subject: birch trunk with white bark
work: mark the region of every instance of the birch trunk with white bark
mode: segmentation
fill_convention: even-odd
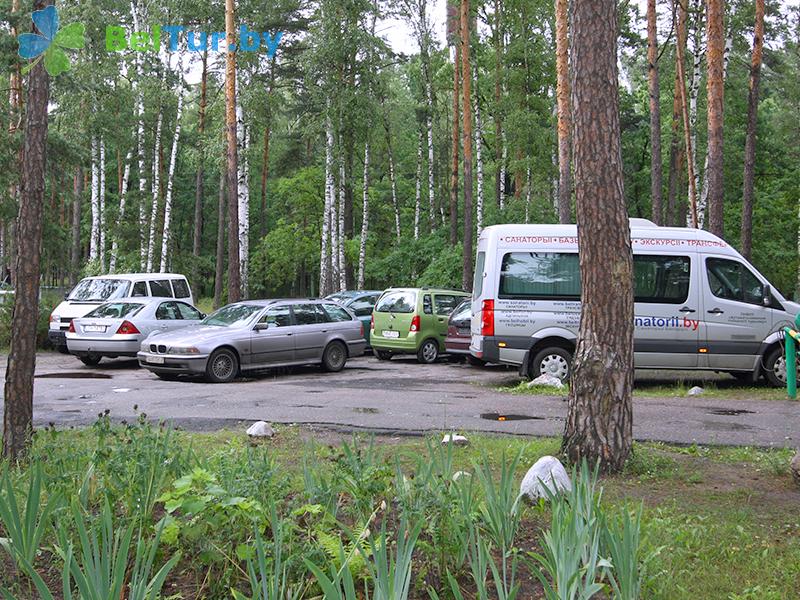
[[[386,136],[391,192],[392,204],[394,212],[395,224],[395,231],[396,239],[399,244],[401,238],[400,219],[400,214],[397,194],[396,175],[393,150],[391,140],[390,124],[388,116],[384,111],[384,121]]]
[[[357,289],[364,289],[365,283],[365,268],[366,248],[369,225],[369,172],[370,150],[370,143],[368,138],[365,144],[363,182],[362,219],[362,224],[360,241],[358,279]]]
[[[700,189],[700,175],[697,165],[697,113],[699,89],[701,74],[703,52],[702,47],[703,15],[703,0],[693,0],[692,10],[694,17],[693,21],[692,46],[693,66],[689,94],[689,123],[691,134],[691,154],[689,158],[693,167],[694,179],[694,190]],[[687,210],[686,219],[687,227],[692,227],[692,217],[691,210]],[[691,189],[687,193],[691,196]]]
[[[99,198],[99,187],[100,181],[99,173],[98,154],[99,150],[97,137],[91,137],[91,222],[90,239],[89,258],[90,262],[95,263],[99,257],[99,239],[100,221]]]
[[[106,189],[105,148],[104,140],[101,136],[100,141],[100,146],[99,199],[99,244],[98,242],[99,250],[100,268],[101,272],[105,272],[106,268],[105,258],[106,250],[105,193]]]
[[[344,156],[340,151],[339,172],[338,205],[338,227],[337,238],[338,244],[335,259],[337,261],[338,279],[338,288],[341,292],[347,289],[347,269],[345,261],[345,254],[344,247],[346,238],[345,233],[346,180]],[[332,195],[332,205],[336,203],[336,197]]]
[[[241,298],[247,298],[249,293],[249,279],[248,275],[249,269],[249,163],[247,151],[249,144],[249,129],[244,122],[243,109],[239,103],[236,108],[238,152],[239,157],[237,174],[238,188],[238,223],[239,257]]]
[[[117,222],[112,237],[112,246],[109,261],[109,273],[115,273],[117,262],[117,255],[119,251],[119,236],[121,224],[124,222],[126,212],[127,196],[127,188],[129,183],[133,150],[131,149],[126,154],[123,178],[121,188],[119,191],[119,205]]]
[[[319,296],[323,297],[330,293],[330,250],[329,245],[331,222],[331,207],[334,184],[333,179],[333,126],[329,115],[326,119],[326,138],[325,185],[323,217],[321,237]],[[330,111],[330,101],[327,107]]]
[[[160,273],[166,273],[168,264],[168,253],[171,236],[171,220],[173,188],[174,178],[181,128],[181,120],[183,104],[183,87],[182,83],[183,76],[181,62],[178,67],[180,80],[178,92],[178,100],[176,116],[176,122],[170,156],[170,161],[168,169],[164,213],[164,224],[162,238],[160,268]]]
[[[476,224],[477,240],[483,227],[484,189],[484,166],[482,154],[482,140],[483,136],[480,106],[480,100],[478,92],[478,69],[476,64],[474,70],[475,92],[474,104],[475,106],[475,143],[477,174]]]
[[[152,172],[151,201],[151,206],[147,249],[146,272],[152,272],[154,259],[155,237],[159,204],[160,186],[160,155],[161,133],[163,118],[163,109],[159,108],[156,131],[154,142],[154,154]]]
[[[423,135],[421,130],[418,133],[417,158],[417,162],[415,192],[414,234],[414,238],[415,240],[419,239],[421,211],[421,199],[422,177],[423,140]]]

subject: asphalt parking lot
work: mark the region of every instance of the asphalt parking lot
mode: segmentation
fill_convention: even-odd
[[[443,361],[433,365],[420,365],[412,358],[396,357],[385,363],[368,356],[349,361],[341,373],[329,374],[312,367],[268,371],[228,384],[207,384],[200,380],[167,382],[138,367],[135,360],[104,360],[99,367],[88,368],[71,356],[41,352],[37,359],[34,400],[35,425],[55,424],[58,428],[91,424],[102,411],[109,410],[113,420],[135,420],[139,411],[154,419],[163,419],[189,430],[209,430],[239,427],[253,420],[321,425],[329,427],[398,434],[448,430],[498,432],[523,435],[561,435],[567,403],[559,396],[513,394],[497,389],[520,381],[515,370],[495,366],[480,368]],[[800,402],[773,400],[731,400],[701,397],[635,397],[634,402],[634,438],[679,443],[774,446],[797,446],[800,442]]]

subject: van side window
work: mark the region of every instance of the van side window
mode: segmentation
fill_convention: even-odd
[[[423,312],[426,314],[433,314],[433,310],[431,297],[428,293],[423,296]]]
[[[131,295],[133,297],[144,297],[148,296],[147,286],[145,281],[139,281],[134,283]]]
[[[150,280],[151,295],[155,297],[173,297],[172,290],[169,280]]]
[[[186,280],[182,279],[172,279],[172,284],[174,292],[174,296],[177,298],[186,298],[190,297],[190,291]]]
[[[668,256],[634,255],[634,290],[635,302],[647,303],[680,304],[685,302],[688,298],[690,279],[690,258],[685,256]]]
[[[580,273],[577,253],[512,252],[504,254],[501,268],[499,290],[499,298],[504,299],[580,300]]]
[[[706,271],[711,292],[715,297],[742,302],[750,304],[762,305],[763,291],[763,286],[759,279],[744,265],[737,261],[719,258],[706,258]]]

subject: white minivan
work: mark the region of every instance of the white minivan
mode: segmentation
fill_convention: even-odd
[[[644,219],[630,219],[634,266],[635,325],[634,344],[635,368],[648,369],[709,370],[727,372],[743,380],[755,381],[763,374],[772,385],[785,385],[786,368],[782,342],[782,327],[793,326],[800,305],[785,299],[750,263],[724,241],[705,230],[661,227]],[[484,361],[519,366],[521,374],[532,377],[547,373],[567,381],[580,321],[580,279],[576,225],[499,225],[483,228],[478,241],[472,305],[470,354]]]
[[[193,305],[194,299],[186,277],[180,274],[156,273],[135,273],[97,276],[84,278],[66,295],[64,300],[53,311],[50,316],[48,338],[52,345],[61,352],[68,353],[66,338],[66,333],[72,320],[84,316],[98,306],[110,300],[132,297],[170,297],[183,300]]]

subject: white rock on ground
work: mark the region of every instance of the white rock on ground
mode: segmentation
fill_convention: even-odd
[[[545,488],[554,494],[564,491],[571,491],[572,487],[569,475],[560,461],[552,456],[543,456],[527,472],[520,485],[520,495],[534,501],[540,498],[548,499]]]
[[[796,455],[795,455],[790,464],[790,469],[792,473],[794,479],[796,483],[800,486],[800,451],[799,449]]]
[[[528,387],[538,386],[542,386],[553,387],[559,389],[564,388],[564,384],[559,378],[549,374],[543,374],[528,382]]]
[[[269,438],[273,437],[275,432],[271,426],[267,423],[263,421],[257,421],[252,424],[247,430],[246,432],[248,436],[256,438]]]
[[[696,396],[704,394],[704,390],[702,387],[696,386],[690,389],[687,393],[688,396]]]
[[[472,476],[470,472],[462,471],[458,471],[452,475],[452,480],[455,482],[464,477],[470,477]]]
[[[446,434],[442,440],[442,444],[453,444],[457,446],[465,446],[469,443],[468,439],[464,436],[456,434],[450,433],[452,434]]]

